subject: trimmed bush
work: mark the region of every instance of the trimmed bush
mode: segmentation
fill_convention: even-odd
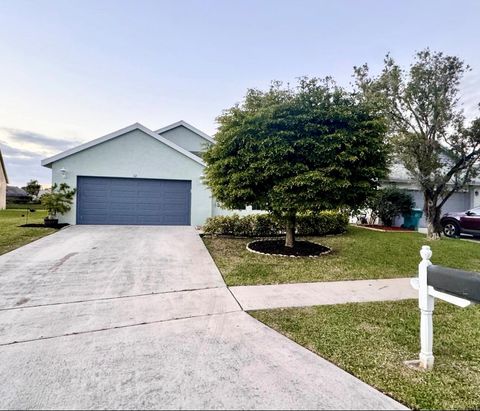
[[[299,235],[317,235],[338,234],[344,232],[348,225],[349,220],[347,215],[343,213],[335,211],[325,211],[318,213],[313,213],[297,216],[297,231]]]
[[[375,194],[369,201],[369,206],[372,211],[372,216],[374,220],[379,217],[384,226],[392,226],[393,222],[398,215],[405,214],[410,214],[414,205],[414,203],[412,195],[405,191],[394,187],[389,187],[377,190]]]
[[[245,216],[240,216],[237,214],[226,216],[219,216],[208,218],[203,228],[205,234],[214,235],[226,235],[250,237],[264,237],[285,234],[285,229],[281,223],[274,217],[270,214],[253,214]],[[324,212],[304,214],[297,216],[297,234],[306,236],[313,235],[339,234],[346,230],[348,223],[348,216],[343,213],[335,211],[322,211]]]

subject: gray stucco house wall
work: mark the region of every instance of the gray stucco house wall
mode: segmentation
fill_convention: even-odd
[[[209,145],[214,144],[214,139],[198,129],[183,121],[179,121],[163,128],[155,131],[156,133],[161,135],[181,147],[199,156]]]

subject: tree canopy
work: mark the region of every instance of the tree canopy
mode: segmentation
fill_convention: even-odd
[[[33,197],[34,197],[38,196],[41,186],[38,182],[37,180],[31,179],[23,189],[30,195]]]
[[[355,76],[359,94],[364,100],[376,105],[388,121],[390,139],[398,160],[402,163],[423,191],[425,201],[424,210],[428,224],[428,234],[430,238],[437,238],[441,229],[439,222],[443,205],[455,192],[464,187],[479,173],[478,162],[480,155],[480,119],[474,119],[470,124],[466,122],[460,100],[460,83],[465,73],[469,68],[461,59],[427,49],[417,53],[413,63],[408,70],[402,69],[389,54],[385,59],[383,71],[377,76],[371,76],[367,65],[355,68]]]
[[[287,246],[293,246],[292,227],[294,231],[296,213],[362,205],[384,176],[387,168],[387,150],[384,139],[386,131],[385,123],[368,102],[361,101],[353,95],[338,87],[330,79],[301,78],[294,89],[275,81],[268,91],[250,89],[241,103],[234,106],[218,117],[219,129],[215,137],[216,143],[203,155],[206,162],[205,180],[215,197],[223,206],[232,209],[241,208],[250,203],[285,220],[287,224]]]

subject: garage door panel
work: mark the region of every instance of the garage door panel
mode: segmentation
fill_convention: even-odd
[[[103,214],[95,214],[89,215],[89,220],[88,224],[96,224],[94,225],[101,224],[105,224],[105,221],[107,221],[108,215],[109,214],[105,213]]]
[[[105,203],[91,202],[85,202],[81,207],[90,209],[89,214],[100,214],[100,213],[104,214],[111,208],[109,204]]]
[[[127,199],[134,199],[138,198],[138,194],[137,190],[131,191],[133,187],[130,187],[132,188],[120,190],[122,189],[112,189],[106,192],[107,196],[112,199],[124,200]]]
[[[151,191],[140,190],[139,192],[138,190],[138,195],[142,200],[142,202],[151,202],[153,203],[158,202],[165,198],[165,193],[151,193]]]
[[[182,216],[174,215],[166,215],[165,217],[164,224],[167,225],[180,225],[182,220],[181,217]]]
[[[164,222],[164,218],[162,217],[156,216],[140,215],[142,216],[138,216],[137,220],[139,225],[166,225]]]
[[[123,204],[117,204],[113,203],[115,204],[109,204],[107,208],[109,209],[111,214],[135,215],[136,207],[135,209],[135,204],[129,204],[131,203]],[[126,208],[131,208],[131,210],[126,210]]]
[[[139,225],[190,225],[190,201],[191,181],[118,178],[96,177],[78,177],[77,187],[78,191],[77,200],[77,224],[104,224]]]

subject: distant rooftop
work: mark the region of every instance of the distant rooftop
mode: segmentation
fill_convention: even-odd
[[[16,186],[7,185],[6,194],[7,197],[27,197],[30,195],[24,190]]]
[[[400,163],[394,163],[390,168],[390,172],[388,178],[389,181],[396,182],[409,183],[414,181],[407,169]],[[470,184],[476,185],[480,185],[480,178],[477,177],[472,180]]]

